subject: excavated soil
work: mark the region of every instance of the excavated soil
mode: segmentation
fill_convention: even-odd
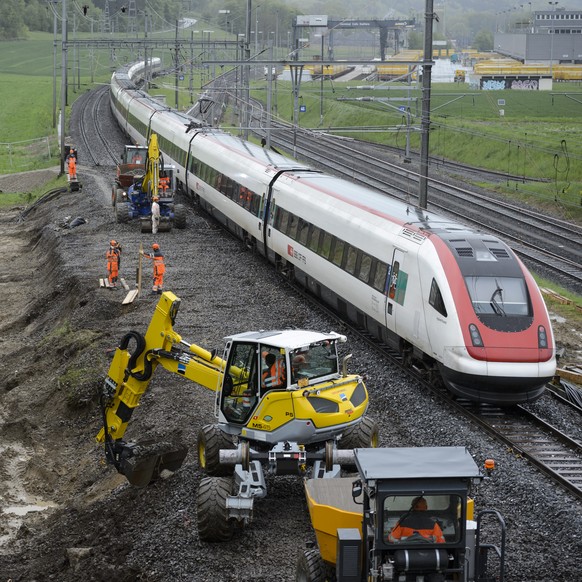
[[[199,427],[214,421],[212,392],[160,370],[129,425],[128,438],[171,438],[191,446],[183,468],[145,489],[133,489],[104,462],[103,452],[94,439],[101,425],[97,396],[116,343],[129,330],[145,331],[157,299],[147,284],[141,297],[131,305],[121,306],[125,291],[99,288],[97,278],[105,276],[105,252],[111,237],[123,244],[121,274],[132,287],[140,242],[150,245],[154,236],[140,234],[137,224],[116,225],[109,201],[113,169],[78,166],[83,189],[37,206],[21,221],[19,207],[0,213],[0,298],[0,582],[157,581],[254,581],[293,580],[297,555],[313,537],[299,477],[268,478],[269,496],[256,501],[253,523],[225,544],[201,543],[196,530],[196,492],[201,476],[194,447]],[[366,375],[371,398],[370,415],[380,424],[382,446],[466,445],[479,464],[488,456],[497,459],[499,470],[475,492],[477,505],[498,508],[507,517],[507,581],[579,580],[582,551],[582,507],[518,456],[479,431],[418,388],[398,371],[389,369],[362,343],[350,337],[344,352],[354,354],[350,369]],[[189,208],[187,229],[160,234],[158,238],[167,261],[166,287],[183,300],[175,327],[185,340],[208,348],[221,347],[223,336],[247,330],[293,327],[345,331],[299,298],[260,257],[256,257],[207,218]],[[545,397],[535,406],[554,415],[558,424],[582,440],[579,418],[560,411]],[[575,350],[580,346],[579,331],[564,325],[563,339]],[[65,225],[79,215],[87,223],[72,229]],[[11,188],[0,180],[0,190]]]

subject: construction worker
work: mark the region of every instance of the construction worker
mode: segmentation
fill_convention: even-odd
[[[161,252],[159,243],[153,243],[152,246],[153,253],[148,253],[140,252],[144,257],[153,260],[153,282],[152,293],[162,294],[163,289],[163,278],[165,271],[165,267],[163,254]]]
[[[267,353],[264,359],[266,365],[266,369],[263,373],[262,378],[262,384],[264,389],[268,390],[285,386],[286,377],[285,370],[285,364],[283,358],[279,357],[279,358],[273,353]]]
[[[159,196],[154,195],[152,199],[151,209],[152,231],[153,234],[157,234],[160,221],[160,215]]]
[[[77,181],[76,164],[76,158],[74,154],[74,150],[71,150],[71,152],[68,157],[68,181]]]
[[[167,176],[165,172],[161,172],[160,174],[159,183],[159,189],[163,194],[167,191],[169,187],[170,181],[169,177]]]
[[[430,542],[443,543],[445,542],[442,530],[438,523],[426,513],[428,507],[426,499],[419,495],[412,500],[410,510],[399,520],[390,533],[388,541],[395,542],[403,541],[410,538],[415,535],[421,540],[424,539]]]
[[[121,252],[121,245],[114,240],[111,240],[109,248],[106,253],[108,277],[109,283],[112,288],[116,287],[118,278],[120,264]]]

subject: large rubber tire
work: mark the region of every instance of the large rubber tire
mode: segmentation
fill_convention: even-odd
[[[201,541],[210,542],[224,542],[230,540],[233,535],[233,525],[228,518],[228,511],[226,505],[226,501],[228,497],[232,492],[233,482],[230,478],[222,477],[204,477],[201,481],[199,486],[197,498],[197,524],[199,537]]]
[[[338,449],[372,448],[378,447],[379,431],[377,423],[365,415],[359,423],[347,429],[343,434],[338,444]]]
[[[234,467],[230,465],[220,465],[219,453],[220,449],[231,449],[235,448],[232,438],[219,428],[218,425],[204,425],[199,432],[197,442],[198,460],[200,468],[205,471],[208,475],[217,476],[223,476],[233,474]]]
[[[175,204],[174,211],[174,216],[173,223],[176,228],[180,229],[184,229],[186,226],[186,207],[182,204]]]
[[[112,206],[115,207],[116,201],[116,191],[117,189],[115,185],[112,188],[112,192],[111,196]]]
[[[323,562],[319,551],[315,549],[307,549],[301,553],[298,559],[296,569],[296,582],[325,582],[325,571]]]
[[[116,190],[115,201],[114,205],[121,203],[126,202],[126,198],[124,196],[124,190],[119,188]]]
[[[129,222],[130,218],[130,205],[126,201],[122,203],[116,203],[115,209],[116,219],[117,223],[125,223]]]

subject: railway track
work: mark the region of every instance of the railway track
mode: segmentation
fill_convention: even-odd
[[[515,453],[525,458],[533,465],[578,498],[582,499],[582,445],[547,422],[521,406],[509,409],[482,406],[478,408],[468,403],[465,407],[465,414],[482,428],[504,443]]]
[[[102,151],[106,152],[106,156],[110,159],[113,165],[116,165],[118,161],[118,155],[110,145],[110,141],[103,131],[100,120],[105,113],[104,108],[109,109],[109,87],[107,85],[87,94],[84,99],[80,100],[80,108],[79,113],[81,120],[79,124],[81,138],[84,147],[83,151],[88,153],[94,166],[100,166],[103,158]],[[97,143],[95,138],[98,138]]]

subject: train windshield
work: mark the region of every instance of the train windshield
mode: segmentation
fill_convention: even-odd
[[[524,278],[508,277],[494,277],[472,276],[464,278],[466,283],[476,315],[494,315],[499,317],[510,316],[532,316],[532,310]]]

